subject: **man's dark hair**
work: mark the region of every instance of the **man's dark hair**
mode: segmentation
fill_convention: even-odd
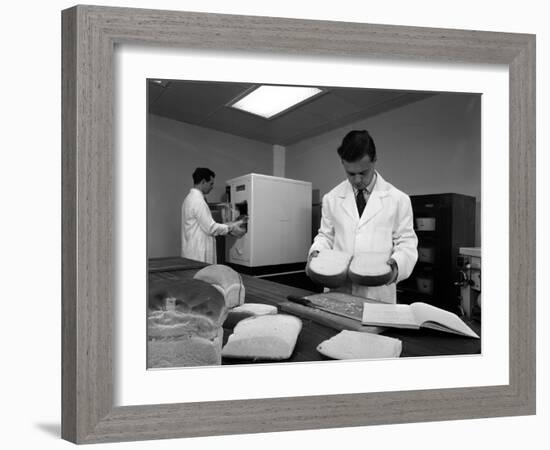
[[[371,161],[376,161],[376,148],[373,140],[367,130],[351,130],[344,138],[340,146],[337,150],[337,152],[341,159],[347,162],[354,162],[359,160],[368,155]]]
[[[207,168],[196,168],[192,175],[194,184],[198,184],[203,180],[207,181],[208,182],[213,177],[215,177],[215,173],[211,170]]]

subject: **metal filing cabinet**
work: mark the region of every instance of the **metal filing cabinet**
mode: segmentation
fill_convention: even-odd
[[[460,303],[459,290],[456,283],[459,277],[456,262],[460,247],[473,247],[475,243],[475,221],[476,201],[475,197],[452,193],[447,194],[415,195],[410,196],[413,210],[415,230],[418,237],[418,260],[413,272],[409,278],[398,284],[398,303],[411,303],[415,301],[422,301],[456,313],[460,313]]]

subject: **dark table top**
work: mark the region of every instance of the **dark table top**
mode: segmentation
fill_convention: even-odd
[[[412,330],[406,329],[389,328],[380,334],[400,339],[403,345],[401,357],[433,356],[471,354],[481,354],[481,339],[474,339],[429,329]],[[339,333],[339,330],[320,324],[307,318],[300,317],[303,323],[303,327],[298,338],[292,357],[284,362],[300,362],[329,360],[316,350],[317,345]],[[306,296],[312,292],[273,282],[247,275],[241,274],[245,288],[245,303],[262,303],[276,306],[285,301],[288,295]],[[149,280],[173,282],[173,281],[191,279],[198,270],[208,264],[177,257],[171,258],[157,258],[149,260]],[[223,359],[222,364],[251,364],[250,360]],[[466,322],[476,333],[480,334],[480,324],[476,322]],[[233,329],[224,329],[224,344],[231,333]],[[268,361],[254,361],[259,363]]]

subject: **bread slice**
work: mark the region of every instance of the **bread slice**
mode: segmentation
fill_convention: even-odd
[[[227,317],[223,325],[225,329],[226,328],[234,328],[235,325],[242,320],[250,317],[264,315],[272,315],[277,314],[278,311],[276,306],[271,305],[256,303],[246,303],[244,304],[230,309]]]
[[[388,253],[367,252],[354,255],[349,267],[348,276],[354,283],[367,286],[379,286],[387,284],[392,279],[392,271],[391,266],[386,263],[389,258]]]
[[[199,280],[209,283],[219,290],[225,298],[226,306],[230,308],[243,304],[245,299],[245,289],[240,274],[228,266],[220,264],[214,264],[205,267],[197,272],[193,278]]]
[[[266,315],[248,318],[241,321],[235,326],[233,334],[229,336],[228,340],[222,351],[222,357],[258,360],[282,360],[290,358],[294,350],[298,336],[302,327],[302,322],[298,317],[282,314]]]
[[[312,258],[308,266],[308,275],[312,281],[329,288],[336,288],[342,286],[347,280],[348,267],[353,256],[346,252],[326,249],[321,251],[316,257]]]
[[[370,333],[344,330],[333,337],[321,343],[317,346],[317,351],[326,356],[333,359],[367,359],[396,358],[400,356],[402,349],[402,342],[397,339]]]
[[[230,312],[235,313],[240,313],[249,314],[249,316],[270,315],[277,314],[277,307],[272,305],[256,303],[247,303],[231,309]]]

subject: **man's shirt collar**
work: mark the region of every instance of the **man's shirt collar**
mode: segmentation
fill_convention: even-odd
[[[364,191],[364,194],[370,195],[372,192],[376,183],[377,178],[377,174],[375,171],[371,181],[367,186]],[[353,190],[355,195],[357,195],[358,191],[358,189],[357,189],[352,185]]]

